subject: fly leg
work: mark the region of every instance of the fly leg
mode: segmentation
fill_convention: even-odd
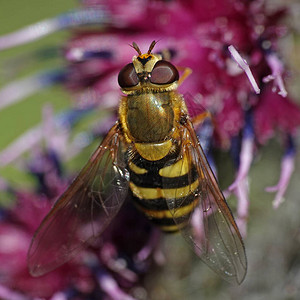
[[[177,66],[176,67],[179,71],[183,72],[178,81],[178,88],[192,73],[192,69],[191,69],[187,67],[183,67]]]

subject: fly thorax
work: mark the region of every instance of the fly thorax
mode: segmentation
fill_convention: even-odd
[[[157,93],[153,93],[144,93],[136,95],[132,95],[128,96],[127,107],[127,116],[126,121],[129,131],[135,142],[146,143],[151,143],[160,142],[166,140],[172,131],[173,130],[174,114],[171,102],[170,94],[169,92]]]

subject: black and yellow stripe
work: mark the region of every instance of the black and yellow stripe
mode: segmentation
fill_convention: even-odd
[[[199,184],[198,175],[195,167],[188,161],[188,157],[184,156],[178,160],[178,153],[172,153],[167,155],[161,159],[156,161],[151,161],[144,159],[140,154],[136,153],[128,165],[130,173],[130,184],[129,184],[133,199],[136,205],[152,222],[160,227],[164,231],[169,232],[173,232],[177,231],[184,226],[198,201],[198,197],[195,197],[199,190]],[[169,206],[176,208],[176,215],[174,221],[174,216]]]

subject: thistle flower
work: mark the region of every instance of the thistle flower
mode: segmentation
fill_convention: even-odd
[[[237,211],[237,221],[242,234],[246,236],[249,202],[248,187],[249,171],[254,157],[268,141],[280,132],[285,148],[278,185],[266,188],[267,192],[277,192],[272,206],[277,208],[281,203],[293,170],[296,150],[294,138],[300,125],[300,109],[288,95],[284,82],[287,73],[278,53],[278,39],[286,33],[289,28],[279,23],[288,13],[286,8],[269,11],[267,7],[268,0],[241,1],[237,0],[189,1],[115,1],[85,0],[79,10],[46,20],[0,38],[0,50],[32,41],[59,30],[83,26],[85,30],[73,31],[71,39],[65,42],[62,53],[68,65],[58,70],[48,70],[25,79],[12,82],[0,90],[0,109],[22,100],[27,96],[50,85],[61,83],[71,94],[74,108],[62,116],[50,117],[54,124],[51,128],[56,128],[52,136],[56,141],[50,140],[46,153],[37,147],[43,136],[42,125],[36,128],[0,154],[0,165],[13,161],[23,153],[33,148],[38,155],[28,164],[30,172],[38,179],[37,191],[30,193],[22,191],[14,192],[18,206],[4,211],[4,217],[0,224],[1,238],[10,238],[11,248],[0,248],[0,256],[5,271],[0,277],[0,297],[7,299],[26,299],[26,294],[35,297],[48,297],[54,299],[86,299],[90,298],[133,299],[133,289],[141,283],[143,275],[151,267],[151,255],[156,255],[159,233],[131,207],[123,207],[117,222],[107,229],[97,247],[86,250],[81,257],[41,279],[33,279],[27,274],[25,256],[32,235],[41,220],[34,216],[43,216],[71,176],[61,173],[61,166],[72,148],[74,156],[98,136],[102,136],[115,120],[120,95],[117,79],[118,71],[130,61],[134,53],[128,44],[134,41],[144,50],[154,38],[159,40],[155,50],[178,66],[191,68],[193,72],[179,89],[186,99],[191,115],[195,115],[203,107],[209,111],[212,118],[196,129],[212,166],[217,174],[217,168],[214,164],[212,150],[218,148],[230,152],[236,171],[234,182],[225,190],[226,195],[235,194],[238,200]],[[109,112],[94,128],[92,132],[78,134],[71,144],[68,138],[74,121],[93,109],[105,109]],[[131,223],[132,218],[144,229],[139,231]],[[124,241],[122,232],[130,232]],[[62,118],[71,122],[61,122]],[[57,148],[57,136],[60,141]],[[63,128],[65,135],[60,135]],[[27,143],[29,135],[31,143]],[[135,242],[128,242],[128,238]]]
[[[121,14],[117,4],[113,0],[107,8],[112,14],[112,24],[103,35],[88,31],[74,35],[65,48],[65,57],[69,61],[71,73],[66,82],[67,87],[72,91],[80,106],[95,104],[104,107],[117,107],[119,97],[116,79],[118,70],[129,61],[132,55],[131,49],[127,45],[130,39],[145,47],[153,37],[159,39],[156,51],[160,52],[173,60],[176,65],[192,68],[193,73],[179,89],[184,95],[189,94],[195,96],[186,98],[191,114],[195,114],[195,100],[213,114],[214,132],[212,146],[231,151],[237,169],[236,178],[227,192],[236,194],[239,201],[238,217],[245,228],[248,211],[248,193],[245,182],[253,159],[258,150],[280,131],[284,140],[293,139],[300,124],[300,108],[288,97],[283,78],[286,72],[277,52],[277,42],[288,30],[278,22],[288,13],[285,8],[269,13],[266,7],[268,1],[255,1],[249,2],[216,0],[208,4],[192,1],[188,3],[182,1],[153,3],[145,1],[145,6],[122,19],[123,30],[116,33],[115,29],[117,25],[113,17],[116,10],[117,17]],[[283,175],[291,171],[284,154],[280,179],[276,189],[267,188],[266,191],[278,191],[272,206],[277,207],[281,201],[291,174],[287,176]],[[254,76],[248,81],[250,69],[246,76],[231,57],[233,46],[246,58]],[[84,1],[84,6],[97,8],[101,1]],[[294,160],[295,151],[289,151],[290,143],[286,151],[289,155],[289,162]],[[132,2],[125,2],[122,7],[125,11],[131,7]],[[240,191],[237,190],[240,182]]]

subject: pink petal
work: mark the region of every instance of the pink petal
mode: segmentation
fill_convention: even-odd
[[[295,155],[287,155],[282,159],[281,166],[281,170],[280,177],[278,182],[276,186],[267,187],[264,189],[268,192],[276,192],[275,199],[274,197],[273,204],[273,209],[277,209],[284,200],[284,198],[283,198],[287,188],[290,181],[291,175],[293,174],[295,167]]]
[[[242,69],[243,69],[247,76],[256,94],[260,94],[260,90],[256,82],[248,64],[247,63],[241,56],[238,52],[234,47],[233,45],[230,45],[228,48],[233,58]]]

